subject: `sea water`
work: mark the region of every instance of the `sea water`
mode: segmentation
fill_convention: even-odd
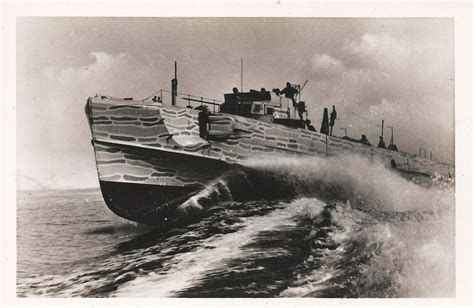
[[[19,192],[17,199],[17,295],[21,297],[332,297],[455,297],[455,220],[454,183],[438,178],[429,181],[404,177],[376,163],[358,157],[330,158],[325,159],[274,157],[249,161],[246,166],[258,172],[274,174],[295,191],[291,196],[240,201],[232,187],[205,207],[199,205],[199,196],[209,194],[210,189],[203,191],[183,206],[198,207],[200,212],[195,221],[185,225],[162,229],[133,223],[118,217],[108,210],[98,189],[80,190]],[[225,187],[226,179],[221,179],[218,184]]]

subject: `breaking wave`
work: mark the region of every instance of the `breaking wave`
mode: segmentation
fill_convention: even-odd
[[[218,277],[220,281],[237,273],[260,271],[251,267],[259,261],[248,248],[250,242],[258,242],[261,235],[275,230],[295,228],[302,232],[299,240],[300,260],[292,269],[286,285],[273,286],[274,296],[293,297],[437,297],[454,296],[454,204],[453,183],[433,180],[433,185],[425,186],[419,185],[416,178],[407,179],[400,174],[386,168],[380,163],[355,156],[319,159],[313,158],[274,157],[249,161],[245,167],[223,178],[194,196],[182,206],[188,211],[205,209],[217,204],[258,200],[293,200],[282,207],[264,216],[258,216],[245,220],[237,231],[223,237],[211,237],[202,243],[201,248],[176,258],[167,275],[158,274],[141,278],[123,287],[117,296],[203,296],[221,296],[228,293],[213,281]],[[268,294],[270,285],[257,287],[258,291],[246,289],[245,294]],[[282,253],[282,248],[277,246],[263,254],[267,257],[275,253]]]
[[[185,202],[181,207],[182,212],[195,218],[191,224],[165,230],[152,230],[117,243],[112,250],[81,267],[77,272],[69,270],[61,277],[34,280],[35,288],[30,294],[54,296],[134,297],[141,296],[166,297],[450,297],[455,296],[454,183],[434,178],[431,185],[420,185],[416,177],[407,178],[396,171],[387,169],[380,163],[355,156],[323,158],[269,156],[264,159],[254,160],[221,178]],[[83,234],[115,237],[121,233],[108,225]]]
[[[218,202],[233,200],[237,201],[286,199],[304,196],[315,197],[325,201],[334,200],[349,201],[353,207],[365,210],[386,210],[399,211],[422,210],[433,210],[445,206],[451,207],[454,203],[454,183],[436,178],[430,179],[431,185],[419,185],[421,177],[426,182],[425,176],[413,176],[408,179],[398,172],[387,168],[379,161],[372,162],[364,157],[352,155],[325,158],[307,157],[269,156],[262,159],[255,159],[247,161],[246,165],[231,172],[192,197],[182,205],[182,209],[194,208],[200,211]]]

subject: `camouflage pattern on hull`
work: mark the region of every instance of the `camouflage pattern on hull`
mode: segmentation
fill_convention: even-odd
[[[118,215],[136,221],[150,221],[142,218],[145,213],[156,221],[162,219],[158,213],[182,203],[187,196],[210,185],[231,168],[233,164],[244,164],[247,159],[267,157],[271,154],[328,156],[350,153],[358,154],[383,161],[387,167],[394,161],[399,169],[411,172],[432,175],[436,173],[444,177],[453,176],[453,167],[437,161],[424,159],[408,153],[391,151],[361,144],[303,129],[293,128],[235,115],[217,113],[210,116],[210,128],[208,141],[199,137],[198,111],[191,108],[172,106],[155,103],[95,97],[89,99],[86,108],[92,134],[99,178],[106,203]],[[117,201],[124,198],[118,189],[111,188],[114,183],[126,183],[133,187],[132,191],[141,191],[138,185],[147,185],[153,198],[141,201],[142,205],[135,202],[131,207],[125,202]],[[170,188],[167,195],[166,187]]]

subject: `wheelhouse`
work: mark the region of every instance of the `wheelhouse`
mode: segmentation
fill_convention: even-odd
[[[230,93],[224,94],[224,103],[220,105],[220,112],[254,118],[258,120],[286,125],[287,126],[298,128],[305,128],[304,123],[298,118],[291,99],[281,96],[269,91],[261,91],[251,90],[248,92]]]

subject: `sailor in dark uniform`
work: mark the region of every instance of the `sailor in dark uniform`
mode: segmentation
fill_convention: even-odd
[[[330,124],[329,122],[330,130],[330,134],[332,137],[333,127],[335,125],[335,121],[337,118],[337,113],[335,109],[335,107],[333,104],[333,109],[330,115]]]
[[[240,93],[237,87],[234,87],[232,90],[234,95],[235,103],[237,114],[240,114],[241,112],[241,104],[242,102]]]
[[[371,145],[369,141],[366,136],[367,135],[362,135],[360,140],[359,142],[366,145]]]
[[[200,107],[201,110],[198,115],[198,121],[199,127],[200,137],[206,140],[208,139],[208,126],[210,122],[209,117],[207,106],[203,105]]]
[[[305,102],[303,101],[301,101],[297,103],[297,109],[300,120],[301,121],[303,121],[303,113],[306,113],[307,115],[307,111],[306,109]]]
[[[314,126],[310,124],[312,123],[311,122],[308,118],[305,122],[306,126],[308,130],[316,132],[316,130]]]
[[[287,98],[291,98],[293,103],[293,107],[296,108],[297,102],[296,104],[295,96],[298,92],[295,88],[291,86],[290,82],[287,82],[285,88],[278,93],[283,94],[285,94],[286,99]]]

